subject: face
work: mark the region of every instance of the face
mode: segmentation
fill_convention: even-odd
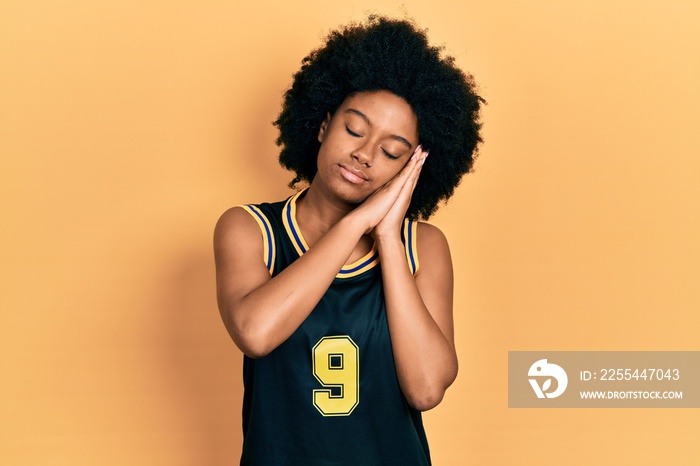
[[[392,179],[408,161],[418,144],[418,120],[408,103],[401,98],[387,91],[372,91],[360,93],[347,97],[332,117],[330,113],[320,126],[318,138],[321,143],[317,159],[318,171],[313,183],[322,183],[323,187],[348,203],[359,203]]]

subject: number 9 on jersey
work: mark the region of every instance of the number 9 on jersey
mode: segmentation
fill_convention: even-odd
[[[313,404],[323,416],[349,416],[359,403],[359,348],[349,336],[328,336],[320,339],[312,350],[313,370],[314,375],[324,388],[313,390]]]

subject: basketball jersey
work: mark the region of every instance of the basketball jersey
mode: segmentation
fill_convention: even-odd
[[[430,465],[430,455],[420,413],[407,404],[398,383],[387,322],[378,250],[374,247],[365,257],[342,268],[320,301],[298,329],[283,343],[263,358],[253,359],[244,356],[243,445],[241,465],[286,466],[394,465],[409,466]],[[301,192],[282,202],[243,206],[258,222],[263,236],[264,260],[273,277],[309,249],[295,220],[296,202]],[[416,224],[408,219],[404,221],[402,233],[409,267],[414,274],[419,265],[415,245]]]

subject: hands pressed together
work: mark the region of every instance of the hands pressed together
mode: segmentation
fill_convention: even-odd
[[[391,235],[398,234],[408,208],[423,165],[430,152],[423,150],[420,144],[415,150],[410,160],[394,178],[367,198],[355,211],[356,215],[361,215],[365,216],[367,228],[365,233],[371,233],[375,240]]]

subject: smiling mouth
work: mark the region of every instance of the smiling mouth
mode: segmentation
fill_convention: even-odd
[[[348,181],[355,184],[361,184],[368,181],[363,173],[349,166],[343,164],[339,164],[340,170],[343,177]]]

